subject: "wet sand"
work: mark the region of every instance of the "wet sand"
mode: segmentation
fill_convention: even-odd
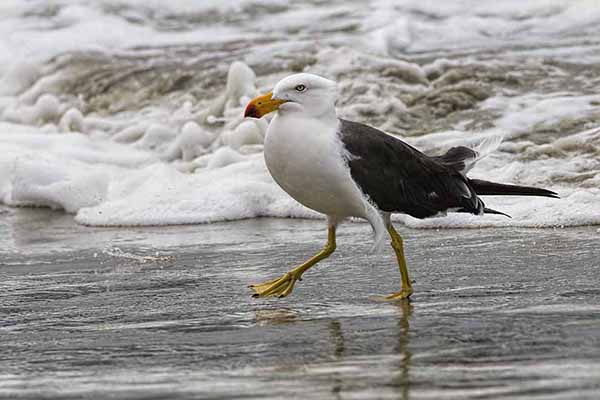
[[[283,398],[472,399],[488,398],[593,399],[600,390],[600,236],[598,227],[559,229],[532,229],[412,230],[401,227],[415,290],[411,303],[390,304],[373,301],[370,297],[398,291],[399,279],[391,249],[380,255],[368,254],[372,238],[367,224],[350,222],[340,228],[337,253],[308,272],[288,299],[252,299],[247,284],[277,277],[318,250],[325,240],[324,221],[259,219],[207,225],[140,228],[89,228],[74,224],[71,216],[42,209],[0,209],[0,398],[112,398],[117,399],[182,398]]]

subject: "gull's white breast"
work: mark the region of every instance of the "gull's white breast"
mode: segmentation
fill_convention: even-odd
[[[278,113],[270,123],[265,140],[265,156],[266,164],[275,181],[291,196],[305,206],[319,212],[340,218],[352,216],[367,218],[370,206],[351,177],[349,168],[343,157],[343,146],[337,134],[338,119],[323,120],[312,118],[303,118],[299,115]]]

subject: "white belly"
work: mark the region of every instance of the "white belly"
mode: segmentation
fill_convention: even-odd
[[[366,218],[369,205],[351,177],[349,169],[342,158],[342,146],[337,134],[337,120],[329,124],[313,119],[299,119],[292,115],[276,115],[269,126],[265,141],[265,156],[266,164],[275,181],[291,196],[305,206],[321,213],[342,218],[352,216]]]

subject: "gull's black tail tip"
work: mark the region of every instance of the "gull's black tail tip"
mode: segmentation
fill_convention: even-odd
[[[550,190],[526,186],[510,185],[497,183],[476,179],[469,179],[469,182],[477,195],[506,195],[529,196],[539,196],[544,197],[559,198],[558,194]]]

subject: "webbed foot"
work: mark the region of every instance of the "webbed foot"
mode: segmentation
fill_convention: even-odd
[[[277,297],[282,298],[288,296],[292,291],[296,281],[301,280],[300,276],[292,271],[290,271],[279,278],[259,284],[253,284],[249,286],[255,292],[252,296],[256,298],[261,297]]]

